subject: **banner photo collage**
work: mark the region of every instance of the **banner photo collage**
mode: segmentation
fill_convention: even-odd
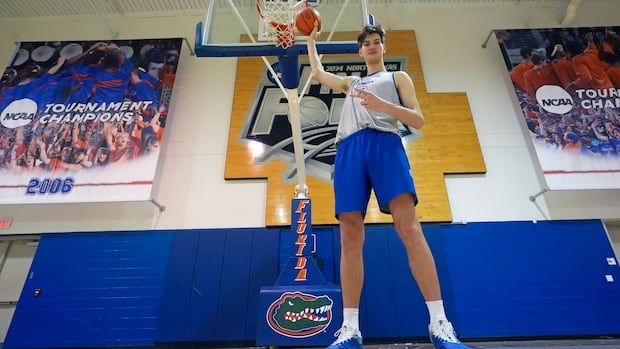
[[[620,27],[600,27],[594,28],[539,29],[499,30],[495,31],[528,131],[547,185],[549,189],[607,189],[620,188],[620,35]]]
[[[157,166],[162,138],[170,116],[168,112],[181,50],[182,39],[154,39],[146,40],[22,42],[18,46],[0,82],[0,204],[75,202],[134,201],[149,200]]]

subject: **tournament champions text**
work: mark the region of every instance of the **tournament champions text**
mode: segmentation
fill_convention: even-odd
[[[147,111],[149,106],[152,105],[153,101],[143,101],[139,102],[103,103],[71,104],[72,105],[56,104],[47,104],[39,120],[43,124],[51,123],[82,122],[87,122],[91,121],[100,122],[121,122],[119,121],[129,122],[136,116],[136,112],[143,112]]]

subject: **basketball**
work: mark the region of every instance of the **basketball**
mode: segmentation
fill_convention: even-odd
[[[314,28],[315,21],[318,21],[318,26],[319,32],[322,27],[321,18],[319,12],[315,9],[311,7],[305,7],[298,13],[296,19],[295,23],[298,30],[302,35],[306,36],[310,35]]]

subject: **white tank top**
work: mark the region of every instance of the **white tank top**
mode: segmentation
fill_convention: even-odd
[[[394,72],[380,71],[367,76],[355,78],[351,83],[346,97],[343,106],[335,141],[336,145],[346,137],[362,129],[370,128],[386,132],[391,132],[399,135],[398,120],[390,115],[370,110],[362,106],[360,98],[351,97],[351,94],[357,94],[356,88],[366,90],[388,101],[397,105],[402,105],[400,101],[394,78]]]

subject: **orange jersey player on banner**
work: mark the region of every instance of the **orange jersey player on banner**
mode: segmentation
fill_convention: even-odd
[[[526,87],[526,91],[530,97],[535,98],[536,92],[542,85],[555,85],[560,86],[561,82],[555,73],[553,67],[546,62],[543,56],[534,53],[531,60],[535,66],[524,74],[524,79]]]
[[[620,88],[620,55],[615,55],[610,59],[612,60],[611,64],[612,64],[610,68],[607,70],[607,74],[610,80],[615,88]]]
[[[522,57],[524,58],[524,61],[515,66],[511,71],[509,75],[513,83],[517,89],[526,92],[527,90],[526,84],[524,78],[524,74],[528,71],[532,69],[534,65],[531,61],[531,59],[534,49],[530,47],[526,48],[522,48],[520,52]]]
[[[563,87],[566,88],[570,85],[569,84],[577,79],[576,73],[573,65],[571,61],[567,58],[562,45],[560,44],[556,44],[552,53],[553,60],[551,64],[556,75],[559,79]]]
[[[567,45],[567,52],[572,59],[577,75],[577,79],[570,84],[570,87],[581,88],[595,88],[599,89],[614,88],[606,72],[609,66],[608,64],[600,60],[598,56],[598,50],[595,44],[591,42],[583,52],[580,46],[577,42],[572,42]]]

